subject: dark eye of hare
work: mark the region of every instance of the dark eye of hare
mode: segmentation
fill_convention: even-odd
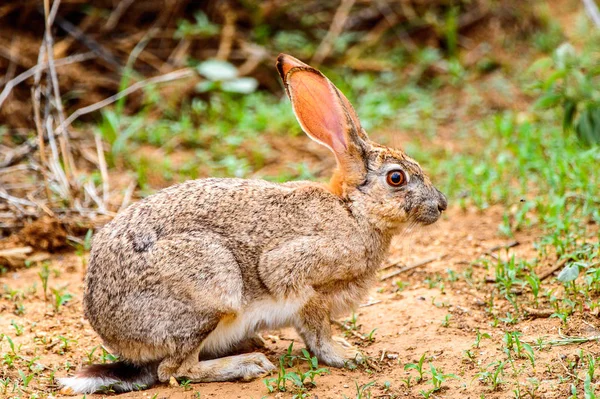
[[[404,172],[399,170],[396,170],[388,172],[386,179],[387,183],[391,186],[397,187],[405,184],[406,182],[406,176]]]

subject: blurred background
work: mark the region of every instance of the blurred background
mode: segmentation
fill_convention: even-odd
[[[586,208],[597,202],[597,150],[588,150],[600,142],[598,5],[592,1],[444,0],[240,1],[104,0],[4,1],[0,7],[0,236],[7,236],[45,214],[71,228],[101,224],[135,199],[182,180],[211,176],[259,177],[277,181],[326,178],[335,162],[326,150],[305,138],[295,120],[273,64],[277,54],[284,51],[320,69],[348,96],[373,139],[402,148],[422,163],[455,206],[484,209],[495,203],[504,204],[506,224],[500,227],[506,234],[531,222],[532,212],[566,200],[566,194],[581,198],[570,202]],[[549,190],[560,197],[548,200]]]
[[[334,163],[325,150],[305,139],[296,123],[273,64],[278,52],[286,52],[322,70],[354,103],[365,128],[376,140],[404,148],[423,163],[456,204],[482,206],[524,196],[536,178],[526,164],[512,174],[515,165],[507,145],[521,143],[516,132],[528,128],[529,149],[547,157],[537,144],[550,145],[536,136],[556,134],[557,145],[589,146],[600,141],[598,99],[598,17],[594,1],[395,0],[290,1],[100,1],[63,0],[59,1],[4,1],[0,8],[0,137],[2,169],[3,196],[0,231],[5,234],[56,206],[86,218],[112,214],[134,198],[179,181],[207,176],[259,177],[278,180],[326,177]],[[24,199],[20,202],[7,200],[7,195]],[[508,187],[515,185],[518,189],[513,197]],[[511,159],[506,166],[497,159]]]
[[[79,362],[98,337],[80,321],[81,282],[93,232],[134,201],[177,182],[210,176],[262,178],[277,182],[300,179],[326,181],[335,163],[330,153],[301,133],[274,66],[278,53],[286,52],[323,71],[354,105],[365,129],[375,141],[402,149],[415,158],[449,199],[450,209],[426,235],[396,240],[386,267],[399,267],[401,260],[420,258],[427,271],[396,280],[384,276],[376,293],[402,296],[446,295],[445,287],[459,287],[458,297],[482,312],[463,329],[477,332],[477,348],[482,337],[479,327],[519,328],[533,317],[548,323],[535,326],[547,334],[563,331],[589,338],[572,339],[565,344],[581,344],[577,363],[568,363],[569,376],[599,360],[597,347],[584,345],[593,340],[597,346],[600,285],[600,14],[596,0],[309,0],[305,1],[259,0],[188,1],[182,0],[5,0],[0,3],[0,280],[4,283],[0,303],[17,321],[0,320],[0,331],[14,331],[13,340],[41,348],[40,357],[53,356],[50,368],[31,371],[33,362],[6,348],[0,333],[2,363],[0,393],[29,394],[27,384],[52,393],[54,371],[67,372],[75,361]],[[503,366],[516,359],[533,379],[514,373],[515,397],[535,397],[541,382],[556,379],[558,385],[544,388],[561,398],[592,397],[598,376],[593,373],[564,379],[568,358],[548,355],[549,368],[538,366],[524,352],[511,353],[517,335],[491,337],[497,346],[487,352],[508,354],[490,369],[467,350],[465,385],[484,380],[483,392],[497,391]],[[62,324],[70,328],[52,343],[23,334],[23,324],[52,330],[52,317],[72,300]],[[452,355],[446,367],[452,369],[463,354],[452,343],[443,349]],[[446,315],[443,328],[461,320],[461,312]],[[406,353],[396,339],[380,349]],[[426,313],[445,312],[434,296]],[[29,286],[26,281],[42,282],[43,292]],[[418,340],[425,321],[414,324]],[[404,393],[417,394],[409,379]],[[67,350],[77,339],[81,345],[75,351]],[[541,343],[535,356],[547,356]],[[46,294],[49,275],[53,294]],[[103,348],[102,361],[112,360]],[[433,329],[433,343],[441,335]],[[257,397],[264,387],[256,384]]]

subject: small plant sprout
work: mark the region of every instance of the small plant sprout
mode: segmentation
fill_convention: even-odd
[[[104,363],[111,363],[115,362],[119,360],[118,356],[116,356],[107,351],[105,347],[104,349],[104,346],[101,346],[102,351],[101,358],[101,362]]]
[[[598,360],[593,355],[589,354],[585,357],[587,358],[588,368],[588,374],[591,380],[595,379],[594,378],[596,368]]]
[[[502,378],[504,371],[504,367],[507,361],[500,361],[489,364],[486,369],[477,373],[479,380],[485,384],[490,386],[493,391],[498,389],[499,385],[503,383]],[[488,371],[491,367],[492,371]]]
[[[476,329],[476,339],[473,345],[471,345],[475,348],[479,348],[481,343],[481,340],[484,339],[491,339],[491,338],[490,334],[483,332],[485,333],[481,333],[479,329]]]
[[[42,287],[44,296],[44,300],[47,301],[48,299],[48,282],[50,274],[49,265],[47,262],[43,262],[41,268],[42,269],[38,272],[38,276],[39,276],[42,283]]]
[[[391,384],[390,381],[385,381],[383,385],[384,392],[388,392],[391,388]]]
[[[356,313],[352,313],[351,317],[347,323],[349,330],[359,331],[360,326],[358,323],[358,316]]]
[[[426,354],[423,354],[417,363],[409,363],[404,366],[404,370],[409,370],[413,369],[417,371],[419,375],[418,376],[416,380],[418,382],[422,381],[423,379],[424,374],[423,365],[425,360]]]
[[[70,342],[76,344],[77,342],[76,340],[70,339],[61,335],[57,337],[60,341],[61,342],[59,348],[60,349],[59,354],[64,355],[69,349]]]
[[[279,360],[279,367],[277,377],[265,378],[263,382],[270,393],[277,391],[282,392],[287,392],[287,383],[291,382],[292,386],[295,391],[294,398],[302,398],[306,397],[310,388],[316,386],[315,377],[324,374],[329,373],[328,369],[318,367],[318,361],[316,357],[311,357],[309,353],[306,349],[302,349],[302,356],[292,355],[293,341],[288,348],[287,353],[281,356]],[[303,361],[308,367],[308,370],[304,372],[300,369],[299,361]],[[289,367],[297,366],[297,371],[286,371],[286,365]]]
[[[539,278],[535,273],[536,272],[531,272],[530,274],[526,276],[526,279],[527,283],[531,289],[531,291],[534,297],[534,302],[537,307],[538,303],[538,298],[540,291],[541,286],[541,282]]]
[[[527,343],[520,340],[521,332],[506,332],[504,338],[505,348],[504,350],[510,360],[511,358],[511,354],[515,352],[516,358],[526,358],[530,361],[533,368],[535,368],[535,356],[531,345]]]
[[[23,333],[23,326],[20,325],[13,320],[11,320],[11,325],[15,330],[15,335],[17,336],[21,336]]]
[[[475,359],[476,357],[472,350],[466,350],[462,352],[466,358],[465,361],[473,363],[475,362]]]
[[[87,358],[87,364],[90,365],[94,363],[94,354],[95,352],[98,348],[98,346],[96,346],[93,348],[86,354]]]
[[[187,391],[192,389],[191,384],[191,380],[187,379],[184,379],[179,382],[181,387],[182,387],[184,391]]]
[[[11,338],[7,335],[1,334],[0,337],[0,343],[4,337],[5,337],[9,345],[10,351],[6,352],[2,355],[2,363],[6,365],[8,369],[15,367],[15,363],[19,357],[18,353],[22,345],[16,346]]]
[[[11,382],[10,378],[8,377],[4,378],[0,378],[0,385],[2,390],[2,394],[6,394],[7,392],[8,386]]]
[[[366,340],[371,343],[375,341],[375,339],[374,335],[377,329],[378,328],[374,328],[370,333],[365,336]]]
[[[355,382],[356,390],[356,394],[355,399],[369,399],[371,398],[371,394],[370,389],[374,386],[376,382],[374,381],[369,382],[361,385],[356,381]],[[344,399],[351,399],[349,398],[344,395]]]
[[[450,323],[451,314],[447,314],[442,322],[442,326],[446,328],[449,327]]]
[[[437,369],[434,365],[430,363],[431,382],[433,386],[433,391],[439,391],[442,387],[442,383],[446,381],[449,378],[456,379],[460,378],[454,374],[447,374],[443,373],[442,369]]]
[[[27,388],[29,384],[35,375],[33,374],[26,374],[21,370],[18,371],[18,372],[22,382],[22,386],[25,388]]]
[[[62,306],[63,306],[74,297],[70,293],[64,292],[64,288],[62,289],[58,289],[52,288],[54,289],[51,289],[54,298],[53,303],[53,308],[55,313],[59,313]]]

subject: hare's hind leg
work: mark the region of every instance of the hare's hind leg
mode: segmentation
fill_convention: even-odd
[[[199,349],[188,357],[180,366],[174,374],[175,378],[186,378],[193,382],[212,382],[242,380],[248,381],[265,375],[276,368],[262,353],[251,353],[233,356],[224,357],[211,360],[198,361]]]
[[[155,289],[154,295],[161,293],[163,306],[152,306],[162,310],[149,320],[153,320],[163,316],[167,318],[161,325],[162,333],[171,344],[168,355],[163,359],[158,368],[158,375],[161,382],[168,381],[171,376],[178,377],[178,369],[185,369],[198,364],[200,350],[205,340],[224,318],[235,316],[242,306],[243,285],[240,268],[234,256],[223,243],[219,235],[209,232],[194,232],[186,234],[176,235],[158,241],[151,253],[150,260],[152,265],[161,265],[155,269],[160,273],[160,290]],[[196,320],[191,326],[184,325],[187,320]]]

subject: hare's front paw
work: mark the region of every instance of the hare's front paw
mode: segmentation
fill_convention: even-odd
[[[348,342],[344,338],[335,336],[331,339],[338,344],[328,345],[322,348],[316,355],[320,362],[332,367],[342,368],[347,366],[360,364],[364,362],[364,355],[355,347]]]
[[[342,350],[344,354],[344,358],[346,359],[346,365],[349,361],[355,364],[362,364],[365,360],[365,355],[357,348],[350,343],[344,338],[340,336],[333,336],[332,338],[334,342],[338,343],[343,349]]]

